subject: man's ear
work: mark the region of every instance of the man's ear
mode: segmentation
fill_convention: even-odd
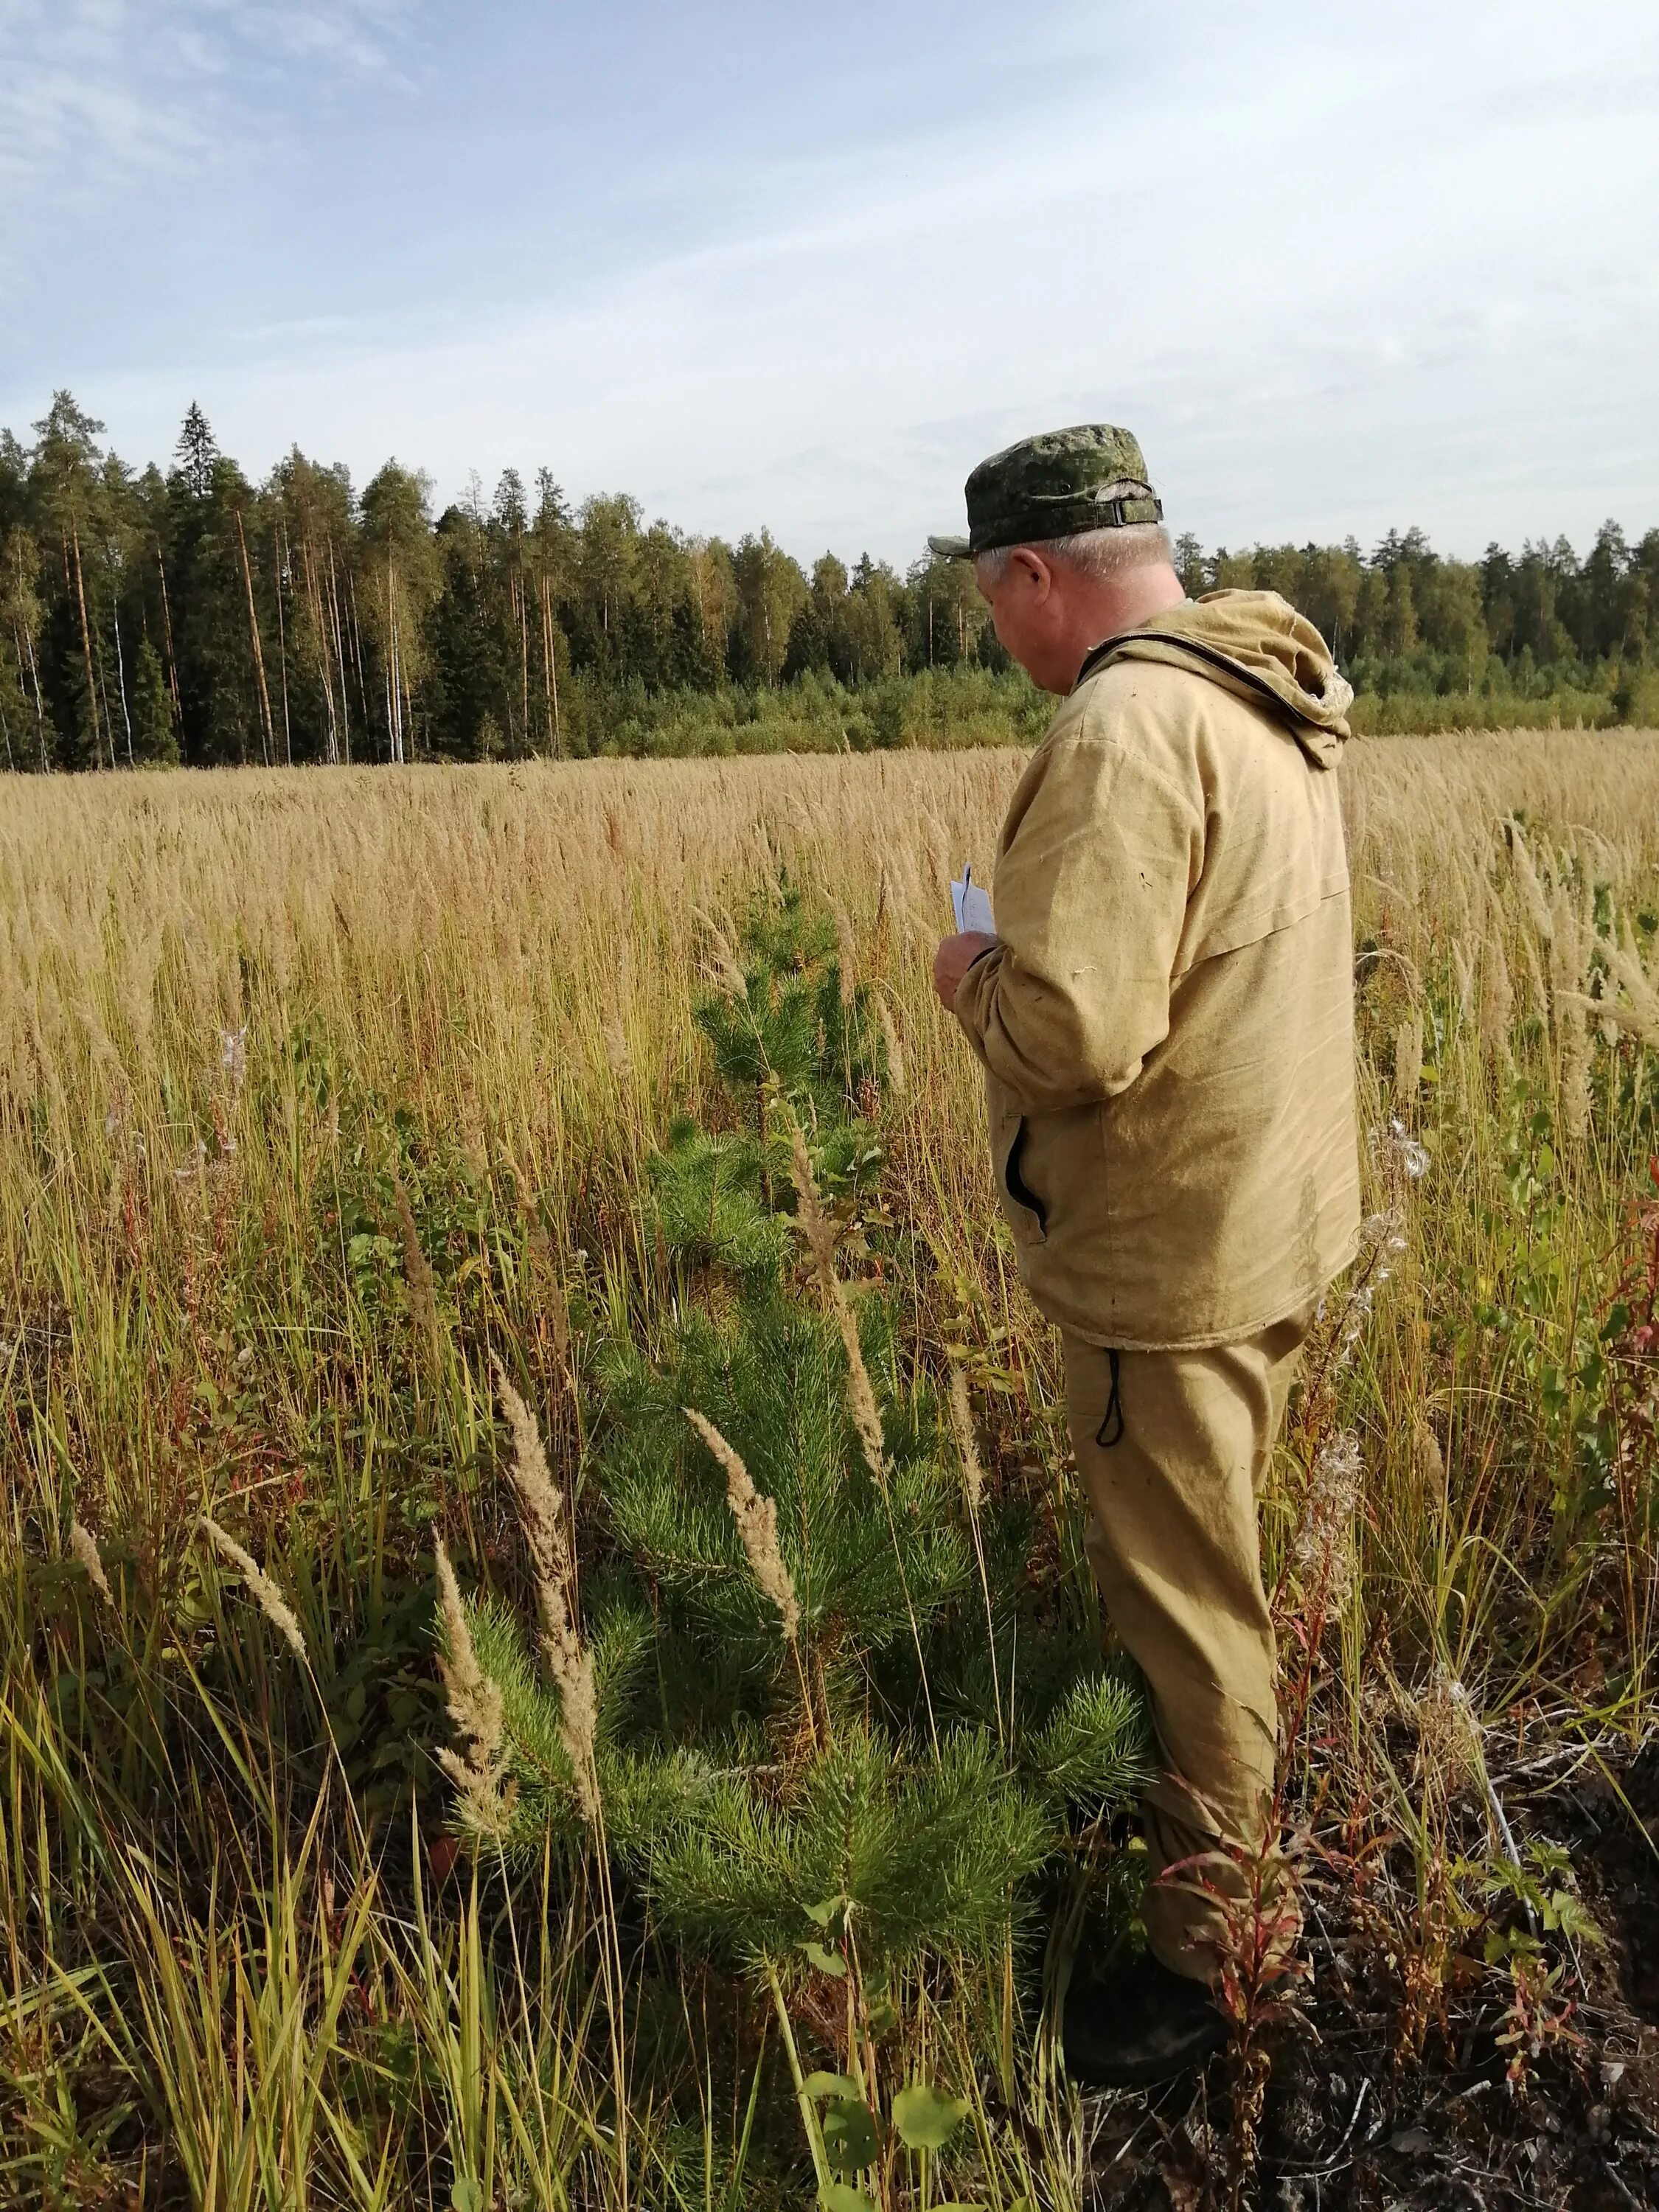
[[[1012,550],[1010,565],[1018,565],[1028,574],[1034,601],[1040,605],[1046,601],[1052,589],[1053,577],[1048,564],[1030,548],[1020,547]]]

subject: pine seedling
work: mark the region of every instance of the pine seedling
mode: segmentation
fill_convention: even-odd
[[[734,1276],[776,1279],[789,1245],[788,1223],[769,1206],[763,1195],[768,1150],[761,1141],[744,1133],[711,1133],[683,1118],[672,1126],[665,1147],[647,1161],[650,1224],[663,1249],[690,1270],[724,1269]]]
[[[835,1326],[814,1310],[776,1297],[745,1303],[731,1316],[687,1315],[653,1367],[632,1345],[615,1346],[604,1365],[611,1417],[595,1469],[610,1527],[654,1587],[664,1625],[696,1654],[680,1692],[690,1702],[698,1680],[719,1680],[720,1654],[740,1659],[750,1710],[780,1670],[778,1615],[754,1579],[726,1500],[726,1486],[691,1438],[680,1408],[693,1405],[713,1423],[776,1508],[778,1545],[798,1598],[805,1634],[814,1645],[856,1663],[848,1694],[861,1707],[870,1686],[858,1668],[872,1655],[906,1647],[914,1616],[925,1624],[966,1590],[971,1564],[947,1466],[914,1407],[895,1422],[885,1497],[868,1471],[847,1404],[843,1351]],[[717,1712],[731,1695],[722,1689],[711,1700]]]
[[[873,1094],[881,1072],[882,1044],[866,983],[844,988],[833,919],[808,909],[798,888],[784,881],[776,902],[757,908],[750,916],[736,962],[744,988],[726,988],[710,995],[696,1010],[697,1023],[709,1042],[717,1073],[738,1097],[763,1100],[769,1084],[806,1107],[811,1118],[841,1121],[863,1090]]]
[[[646,1243],[675,1270],[675,1298],[643,1346],[632,1324],[640,1303],[618,1283],[584,1365],[600,1397],[581,1493],[593,1503],[585,1535],[606,1564],[586,1576],[588,1623],[577,1623],[564,1501],[552,1488],[532,1418],[497,1370],[515,1447],[511,1476],[536,1574],[545,1679],[516,1620],[494,1605],[468,1611],[477,1665],[499,1690],[511,1853],[581,1835],[587,1792],[604,1802],[604,1844],[630,1873],[668,1938],[788,1984],[806,1976],[884,1974],[923,1957],[972,1954],[1024,1910],[1030,1876],[1079,1828],[1127,1799],[1143,1779],[1150,1741],[1139,1685],[1102,1668],[1087,1596],[1031,1581],[1036,1508],[1024,1489],[987,1480],[960,1378],[943,1396],[899,1358],[912,1326],[879,1287],[851,1297],[837,1267],[837,1218],[880,1171],[884,1150],[868,1111],[892,1060],[868,987],[853,977],[848,937],[787,886],[735,942],[719,933],[714,988],[696,1012],[740,1129],[678,1122],[646,1171]],[[586,1690],[570,1681],[572,1654],[586,1657]]]
[[[908,1757],[878,1733],[854,1731],[804,1771],[781,1802],[746,1777],[681,1765],[682,1798],[666,1814],[641,1860],[641,1875],[663,1922],[684,1941],[755,1966],[768,1957],[798,1975],[814,1970],[813,1952],[829,1952],[827,1919],[854,1925],[865,1971],[896,1968],[927,1953],[944,1956],[972,1950],[1007,1920],[1010,1887],[1035,1872],[1052,1846],[1044,1814],[1000,1765],[994,1741],[961,1736]]]

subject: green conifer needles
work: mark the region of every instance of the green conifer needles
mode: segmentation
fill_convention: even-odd
[[[466,1604],[447,1572],[441,1622],[446,1677],[461,1749],[449,1758],[457,1823],[488,1850],[538,1855],[549,1836],[601,1838],[672,1939],[784,1981],[886,1973],[928,1956],[973,1955],[1021,1915],[1032,1877],[1079,1824],[1126,1802],[1143,1780],[1148,1737],[1139,1691],[1100,1664],[1090,1597],[1058,1567],[1034,1574],[1032,1529],[1050,1504],[963,1458],[972,1425],[960,1377],[942,1393],[899,1352],[915,1330],[889,1294],[842,1279],[842,1241],[891,1260],[900,1247],[873,1203],[884,1154],[877,1115],[893,1050],[869,990],[847,973],[848,935],[784,886],[735,943],[711,922],[713,989],[698,1012],[726,1103],[708,1123],[676,1123],[641,1193],[651,1279],[598,1298],[580,1366],[598,1405],[572,1541],[565,1488],[550,1475],[532,1414],[501,1369],[495,1382],[512,1442],[506,1469],[532,1570],[537,1638],[495,1600]],[[648,1315],[648,1345],[617,1316]],[[917,2129],[944,2125],[916,2106]]]

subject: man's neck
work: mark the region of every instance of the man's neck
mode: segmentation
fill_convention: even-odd
[[[1184,603],[1186,594],[1180,579],[1171,566],[1162,562],[1130,570],[1109,580],[1102,580],[1080,611],[1076,633],[1076,669],[1080,670],[1086,655],[1104,641],[1141,625]]]

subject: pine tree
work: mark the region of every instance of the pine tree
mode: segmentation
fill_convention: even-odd
[[[1036,1592],[1029,1572],[1038,1504],[1016,1487],[968,1479],[936,1376],[906,1362],[915,1321],[884,1291],[842,1281],[837,1245],[897,1256],[879,1204],[885,1044],[868,991],[842,973],[834,925],[787,885],[734,944],[715,941],[716,984],[697,1012],[727,1103],[719,1127],[682,1121],[652,1163],[641,1198],[644,1238],[672,1295],[653,1301],[616,1284],[605,1314],[656,1313],[650,1332],[596,1318],[586,1366],[601,1409],[583,1495],[581,1640],[598,1691],[593,1770],[605,1841],[672,1939],[781,1978],[891,1973],[921,1957],[972,1952],[1030,1899],[1030,1881],[1078,1824],[1127,1801],[1144,1773],[1147,1735],[1138,1690],[1099,1659],[1091,1595],[1072,1579]],[[491,1848],[538,1855],[551,1831],[574,1842],[586,1819],[557,1667],[544,1674],[517,1620],[493,1601],[469,1609],[471,1651],[500,1694],[502,1795],[462,1791],[457,1820]],[[452,1625],[446,1665],[465,1668]]]
[[[96,442],[105,426],[82,411],[69,391],[56,391],[47,415],[33,425],[37,440],[30,474],[31,492],[46,544],[55,546],[63,588],[43,629],[41,659],[59,698],[68,766],[96,767],[107,764],[109,730],[102,711],[93,640],[100,610],[88,586],[87,550],[94,545],[102,520],[102,457]]]

